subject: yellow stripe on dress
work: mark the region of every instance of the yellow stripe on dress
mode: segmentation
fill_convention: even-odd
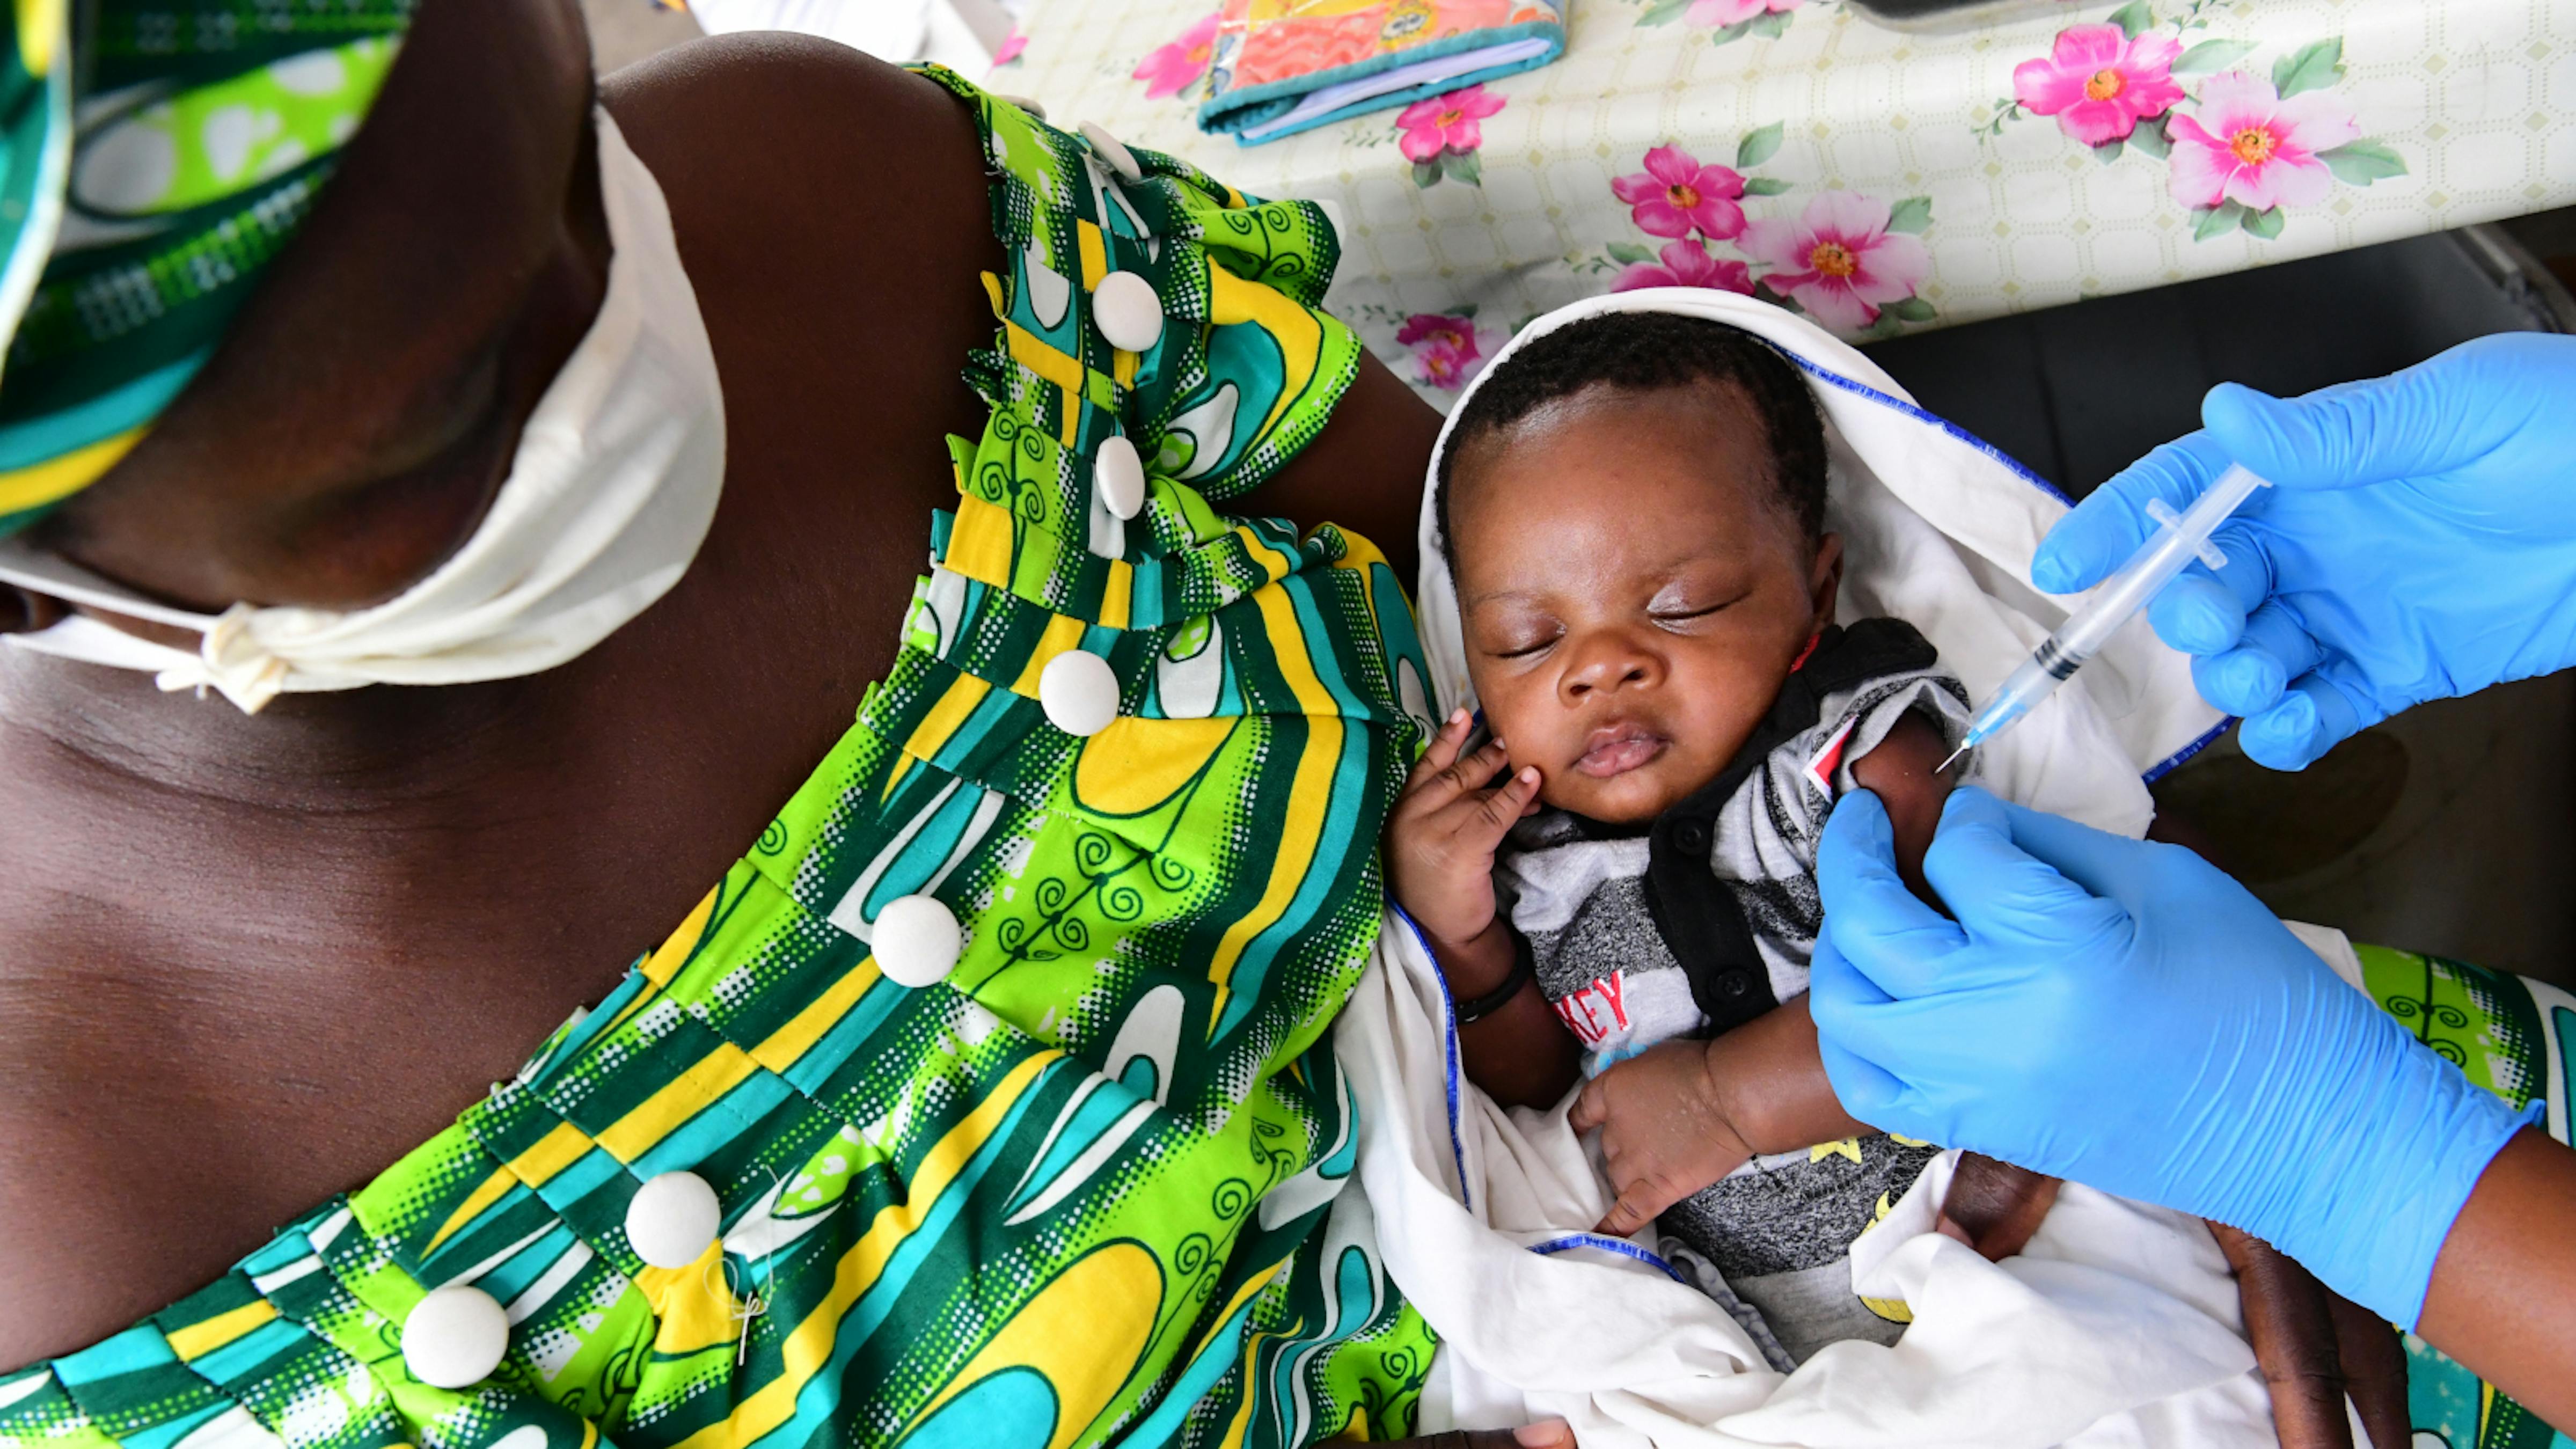
[[[587,1135],[568,1121],[559,1124],[537,1142],[510,1160],[507,1165],[512,1174],[532,1188],[539,1188],[586,1155],[593,1145]]]
[[[1010,586],[1015,526],[1012,514],[1005,508],[970,495],[961,495],[941,565],[968,579],[1005,590]]]
[[[1032,1055],[995,1084],[976,1108],[925,1154],[908,1186],[906,1201],[883,1207],[865,1234],[838,1261],[830,1290],[781,1342],[779,1375],[739,1402],[728,1420],[712,1424],[683,1440],[677,1449],[741,1449],[790,1420],[802,1387],[829,1362],[841,1320],[878,1279],[890,1258],[932,1210],[969,1161],[1003,1123],[1026,1090],[1063,1052],[1051,1050]]]
[[[1284,590],[1274,586],[1262,589],[1252,596],[1260,611],[1277,666],[1311,727],[1298,763],[1281,827],[1281,842],[1268,885],[1254,909],[1230,925],[1211,959],[1209,978],[1217,990],[1210,1016],[1210,1033],[1223,1018],[1233,972],[1248,944],[1283,915],[1307,876],[1327,818],[1345,730],[1336,700],[1314,671],[1294,606]]]
[[[1259,324],[1280,347],[1285,374],[1270,412],[1255,431],[1255,436],[1268,436],[1282,415],[1305,394],[1321,364],[1326,328],[1321,316],[1266,284],[1245,280],[1217,265],[1208,266],[1211,289],[1210,322],[1217,326],[1250,322]]]
[[[758,1070],[758,1064],[728,1041],[721,1044],[597,1135],[595,1141],[622,1162],[632,1163]]]
[[[1216,990],[1209,1017],[1211,1040],[1229,1002],[1231,976],[1250,943],[1282,917],[1304,882],[1323,832],[1346,725],[1331,714],[1309,716],[1309,737],[1299,759],[1281,827],[1281,841],[1267,888],[1252,910],[1229,925],[1211,960],[1209,978]]]
[[[914,1425],[927,1422],[960,1393],[1000,1373],[1019,1368],[1035,1369],[1056,1396],[1057,1411],[1053,1432],[1043,1449],[1071,1449],[1123,1388],[1148,1347],[1164,1296],[1163,1273],[1154,1256],[1130,1240],[1104,1244],[1071,1263],[1014,1314],[913,1418]]]
[[[1274,583],[1297,571],[1297,560],[1293,555],[1278,549],[1263,541],[1258,532],[1248,525],[1239,525],[1230,530],[1241,542],[1249,559],[1264,570],[1266,583]],[[1302,644],[1297,652],[1302,660]]]
[[[733,1346],[741,1334],[743,1320],[722,1266],[723,1247],[720,1239],[711,1242],[698,1260],[681,1268],[642,1268],[632,1282],[652,1307],[657,1321],[652,1347],[659,1356],[678,1358],[719,1346]]]
[[[941,698],[923,718],[902,746],[906,753],[927,761],[934,761],[938,754],[965,724],[989,692],[990,686],[980,678],[960,671]]]
[[[1108,271],[1105,239],[1096,224],[1088,220],[1076,219],[1076,231],[1080,271],[1080,283],[1085,293],[1094,292]]]
[[[165,1334],[166,1342],[181,1359],[194,1361],[235,1341],[279,1317],[277,1308],[265,1299],[256,1299],[223,1313]]]
[[[1039,679],[1046,665],[1056,657],[1080,648],[1085,630],[1083,620],[1058,613],[1052,617],[1034,646],[1020,675],[1010,686],[1012,692],[1031,699],[1039,699]]]
[[[802,1009],[750,1051],[751,1059],[782,1077],[848,1013],[883,974],[870,955],[835,980]]]
[[[720,885],[708,892],[681,923],[639,967],[640,973],[658,987],[666,986],[693,954],[701,942],[723,889]]]
[[[0,516],[54,504],[89,486],[125,456],[140,440],[147,429],[138,427],[21,469],[0,471]]]
[[[488,1208],[499,1202],[520,1180],[504,1165],[495,1169],[450,1215],[420,1251],[424,1258],[434,1251]]]
[[[56,49],[66,31],[67,0],[16,0],[17,35],[21,66],[30,77],[43,78],[50,71]]]
[[[1034,374],[1061,389],[1059,443],[1069,449],[1075,444],[1083,405],[1084,369],[1079,359],[1067,354],[1005,317],[1002,321],[1011,357]]]

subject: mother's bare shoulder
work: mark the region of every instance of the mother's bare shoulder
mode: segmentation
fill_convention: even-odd
[[[952,272],[974,241],[990,242],[983,157],[972,115],[941,86],[837,43],[785,32],[746,32],[687,43],[620,71],[603,81],[601,98],[668,194],[694,277],[706,264],[777,267],[817,258],[882,272],[912,261],[947,261]]]

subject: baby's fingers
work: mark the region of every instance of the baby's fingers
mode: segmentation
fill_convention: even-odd
[[[1627,1238],[1652,1222],[1679,1198],[1664,1192],[1650,1175],[1631,1183],[1622,1188],[1618,1199],[1597,1227],[1596,1232],[1615,1237]]]
[[[1478,797],[1462,829],[1462,834],[1475,838],[1480,848],[1491,850],[1498,847],[1513,825],[1530,813],[1540,789],[1540,772],[1534,767],[1524,767],[1511,778]]]
[[[1508,766],[1508,750],[1503,740],[1493,740],[1477,750],[1454,759],[1448,766],[1418,777],[1407,788],[1407,796],[1420,810],[1435,810],[1450,806],[1485,784]]]
[[[1428,777],[1453,765],[1471,731],[1472,718],[1467,710],[1462,707],[1453,711],[1432,736],[1423,754],[1415,763],[1408,775],[1408,786],[1416,785]]]
[[[1586,1132],[1605,1124],[1609,1115],[1606,1089],[1601,1078],[1595,1077],[1586,1081],[1574,1105],[1568,1111],[1568,1126],[1577,1133]]]

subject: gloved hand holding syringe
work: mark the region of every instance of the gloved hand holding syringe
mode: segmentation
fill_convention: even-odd
[[[1978,713],[1957,750],[1939,768],[1945,770],[1969,750],[2002,733],[2048,697],[2097,652],[2121,626],[2142,609],[2196,556],[2215,569],[2224,566],[2224,557],[2211,541],[2212,535],[2256,488],[2270,485],[2240,465],[2232,464],[2179,516],[2160,500],[2149,501],[2145,510],[2162,526],[2034,651]]]

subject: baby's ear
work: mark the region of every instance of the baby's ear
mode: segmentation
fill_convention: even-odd
[[[1843,566],[1843,541],[1838,533],[1826,532],[1818,540],[1810,576],[1810,588],[1814,625],[1819,630],[1833,622]]]

